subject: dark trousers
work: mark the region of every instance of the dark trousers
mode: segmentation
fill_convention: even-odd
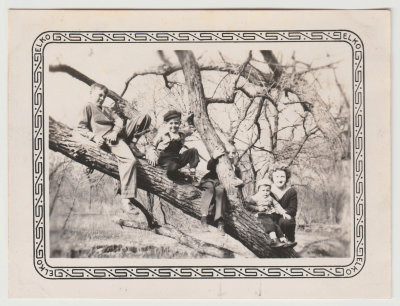
[[[218,180],[210,180],[202,181],[200,186],[203,190],[202,197],[200,203],[200,207],[202,216],[214,215],[214,222],[224,217],[224,213],[227,201],[227,198],[225,188],[220,184]]]
[[[199,162],[199,155],[197,149],[191,148],[180,154],[176,154],[168,152],[160,152],[159,165],[164,168],[168,171],[176,171],[180,169],[189,164],[190,168],[196,168]]]
[[[124,131],[125,133],[125,140],[128,144],[132,142],[133,138],[135,137],[139,138],[142,134],[148,130],[151,124],[151,117],[147,114],[143,114],[145,115],[139,115],[131,119],[127,120]]]
[[[272,232],[275,232],[278,238],[280,238],[284,236],[281,228],[278,224],[279,215],[273,214],[265,214],[261,213],[258,215],[258,219],[261,223],[266,233],[268,234]]]
[[[291,217],[293,218],[289,220],[287,220],[282,217],[279,218],[278,223],[283,232],[288,240],[293,241],[295,241],[295,232],[296,224],[295,217]]]

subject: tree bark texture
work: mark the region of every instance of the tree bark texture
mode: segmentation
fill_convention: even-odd
[[[49,146],[51,150],[59,152],[76,161],[91,168],[111,176],[119,180],[117,161],[114,155],[105,151],[101,150],[93,143],[74,132],[74,130],[50,117],[49,120]],[[155,167],[150,166],[145,160],[139,159],[137,164],[138,170],[138,187],[146,191],[151,192],[188,215],[200,219],[201,215],[200,210],[200,201],[201,191],[195,187],[188,185],[180,185],[173,182],[166,177],[165,170]],[[268,247],[270,242],[264,233],[257,220],[240,206],[228,212],[226,228],[226,233],[238,240],[258,257],[298,257],[297,253],[292,249],[276,249]]]

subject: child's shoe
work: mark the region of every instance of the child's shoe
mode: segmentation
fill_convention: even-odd
[[[276,248],[280,248],[285,246],[285,243],[282,242],[277,239],[273,239],[270,245],[271,247]]]
[[[297,242],[288,241],[285,243],[285,247],[295,247],[297,244]]]

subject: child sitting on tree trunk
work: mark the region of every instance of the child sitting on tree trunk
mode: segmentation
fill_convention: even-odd
[[[189,164],[190,169],[189,170],[193,181],[195,181],[196,168],[199,162],[199,155],[197,149],[193,148],[190,148],[180,154],[180,150],[184,147],[185,138],[193,133],[192,129],[180,130],[182,114],[175,110],[169,110],[164,116],[164,121],[168,128],[168,132],[159,132],[153,140],[153,146],[152,150],[147,150],[146,158],[150,164],[154,166],[158,164],[163,168],[167,170],[167,177],[173,181],[177,181],[185,179],[185,176],[178,170]]]
[[[281,229],[278,223],[280,216],[286,219],[291,217],[287,213],[275,199],[271,195],[271,190],[272,182],[268,179],[261,179],[257,184],[257,188],[258,192],[251,197],[247,207],[252,211],[256,213],[256,216],[263,226],[265,231],[269,236],[272,240],[271,247],[293,247],[298,243],[292,242],[288,242]]]
[[[80,120],[78,126],[79,133],[93,141],[100,147],[111,151],[117,157],[118,163],[118,168],[121,184],[121,194],[123,209],[129,210],[131,199],[136,198],[137,184],[137,178],[136,159],[133,153],[132,147],[135,148],[135,143],[140,136],[148,129],[151,123],[151,118],[147,115],[139,115],[134,118],[130,119],[124,124],[124,120],[116,113],[114,109],[103,106],[108,90],[104,85],[95,83],[91,86],[89,102],[83,108]]]
[[[217,147],[213,153],[207,165],[207,169],[209,172],[200,180],[200,186],[203,191],[201,201],[201,223],[204,230],[208,232],[207,225],[207,216],[212,215],[215,223],[217,222],[219,231],[224,235],[224,222],[227,200],[226,190],[219,180],[216,169],[220,158],[225,154],[225,149],[222,147]],[[233,165],[236,177],[233,184],[238,187],[244,183],[242,182],[240,169],[236,166],[237,162],[237,149],[232,145],[230,144],[226,146],[226,153],[228,158]]]

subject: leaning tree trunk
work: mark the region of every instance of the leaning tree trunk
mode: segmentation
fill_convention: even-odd
[[[59,152],[82,164],[118,179],[119,179],[117,161],[114,155],[101,150],[93,143],[76,135],[72,129],[50,117],[49,120],[49,146],[51,150]],[[198,219],[201,217],[200,208],[200,201],[201,191],[190,185],[178,185],[167,178],[165,171],[159,168],[150,166],[140,158],[137,165],[138,169],[138,187],[154,194],[181,210],[182,212]],[[258,257],[298,257],[297,253],[291,249],[274,249],[269,247],[269,243],[262,229],[255,218],[247,213],[242,207],[239,206],[234,208],[232,212],[228,213],[228,217],[226,230],[228,234],[237,239]]]

